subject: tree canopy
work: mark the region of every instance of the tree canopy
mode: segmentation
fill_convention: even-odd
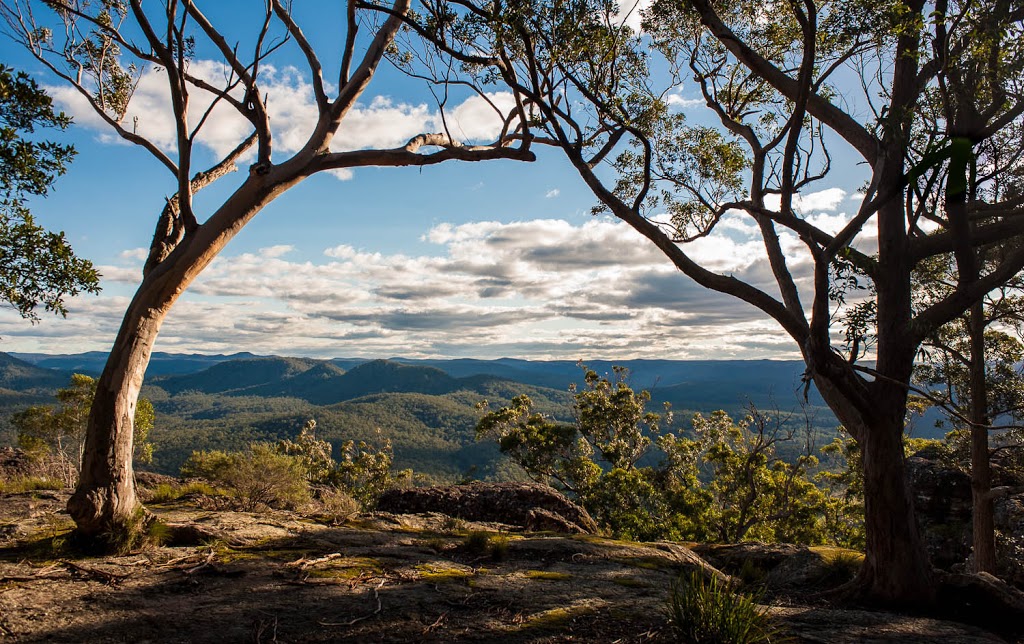
[[[412,28],[433,48],[459,60],[474,82],[500,81],[516,93],[533,129],[527,134],[560,148],[605,210],[643,234],[684,274],[702,286],[743,300],[780,325],[803,355],[808,387],[813,383],[860,446],[865,474],[866,556],[858,586],[873,597],[900,602],[924,602],[936,594],[931,572],[916,526],[903,463],[902,434],[914,361],[922,342],[1024,268],[1024,243],[1006,244],[1006,251],[983,262],[978,255],[992,243],[1024,240],[1024,199],[1019,188],[1024,156],[1024,10],[1015,2],[892,0],[884,2],[656,0],[645,14],[642,36],[624,25],[616,3],[593,0],[545,0],[492,4],[455,0],[437,2]],[[866,177],[855,213],[835,226],[826,226],[801,206],[801,196],[835,182],[834,151],[841,147],[858,157]],[[692,250],[704,239],[730,227],[741,226],[758,252],[744,271],[721,270]],[[914,268],[934,257],[949,257],[955,267],[955,288],[916,309]],[[682,86],[698,93],[714,119],[695,123],[670,105],[669,96]],[[417,71],[443,83],[448,78],[425,64]]]
[[[99,289],[99,275],[90,262],[75,255],[62,232],[51,232],[35,223],[28,206],[28,198],[46,196],[57,177],[65,172],[75,153],[72,146],[37,138],[36,129],[64,130],[72,121],[63,112],[55,112],[50,97],[25,73],[0,64],[0,298],[10,304],[24,317],[34,321],[39,319],[36,307],[41,306],[47,311],[66,316],[65,298],[82,292],[97,293]]]

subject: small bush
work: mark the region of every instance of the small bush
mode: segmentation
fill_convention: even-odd
[[[470,554],[479,555],[489,555],[493,561],[500,561],[505,559],[508,553],[510,539],[506,533],[493,533],[486,531],[471,531],[466,535],[463,549]]]
[[[57,479],[42,477],[29,476],[25,477],[20,477],[7,481],[0,480],[0,494],[14,494],[38,490],[59,490],[64,488],[64,482]]]
[[[510,540],[508,534],[500,532],[491,537],[489,545],[489,553],[493,561],[502,561],[506,559],[508,555]]]
[[[491,535],[486,531],[471,531],[466,537],[464,547],[468,553],[480,555],[486,553],[489,547],[491,539]]]
[[[155,503],[162,503],[177,500],[185,496],[192,494],[198,494],[210,496],[218,494],[217,490],[207,483],[199,481],[190,481],[181,485],[165,483],[158,484],[150,493],[148,502]]]
[[[821,582],[826,585],[838,585],[850,581],[857,575],[864,559],[863,555],[854,551],[835,549],[837,550],[822,553],[824,567]]]
[[[707,579],[697,571],[687,576],[683,576],[672,585],[669,598],[669,612],[670,626],[678,641],[690,644],[763,644],[781,641],[779,630],[757,604],[754,596],[735,593],[725,584],[714,577]]]
[[[309,489],[304,468],[299,458],[278,453],[273,446],[254,442],[246,452],[201,451],[193,453],[182,467],[181,471],[184,476],[204,478],[226,487],[234,494],[243,510],[252,511],[264,506],[293,509],[306,503],[309,498]]]
[[[359,512],[361,508],[359,502],[343,490],[336,488],[327,488],[319,493],[318,500],[322,513],[328,517],[333,524],[339,524],[350,518]]]
[[[761,584],[766,579],[767,575],[765,569],[751,559],[748,558],[743,560],[742,564],[737,574],[739,578],[744,586],[751,586]]]

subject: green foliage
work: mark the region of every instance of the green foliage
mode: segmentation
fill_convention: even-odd
[[[281,454],[270,444],[253,443],[245,452],[195,451],[181,469],[182,476],[203,478],[228,488],[235,496],[243,510],[252,511],[264,506],[292,509],[299,507],[308,501],[309,489],[302,462],[298,457]]]
[[[278,453],[299,458],[308,482],[336,486],[359,502],[365,510],[375,506],[378,498],[386,490],[411,481],[412,472],[408,470],[396,473],[392,469],[394,454],[390,439],[384,439],[380,447],[376,448],[364,441],[346,441],[339,447],[340,459],[335,461],[332,456],[331,444],[315,437],[316,421],[311,419],[306,423],[295,441],[283,440],[278,443],[277,449]]]
[[[26,204],[27,195],[45,196],[58,176],[64,173],[75,152],[71,146],[31,138],[37,128],[65,129],[71,121],[65,114],[54,112],[51,100],[28,75],[0,64],[0,299],[10,303],[25,319],[38,320],[35,308],[41,304],[46,311],[66,316],[65,298],[82,292],[99,293],[99,275],[91,263],[75,256],[63,233],[52,233],[36,224]]]
[[[190,494],[212,495],[217,494],[217,490],[208,484],[200,481],[189,481],[182,485],[163,483],[156,486],[150,493],[146,502],[157,503],[162,503],[176,500]]]
[[[15,494],[39,490],[58,490],[63,488],[65,484],[62,480],[33,476],[24,476],[6,480],[0,480],[0,494]]]
[[[73,374],[68,387],[57,390],[55,397],[60,406],[34,406],[12,415],[11,422],[17,432],[19,446],[40,459],[51,459],[55,461],[66,484],[71,486],[77,479],[92,401],[96,391],[96,380],[84,374]],[[135,462],[149,464],[152,460],[153,448],[147,437],[155,422],[155,413],[152,403],[143,397],[137,403],[134,426],[134,446]]]
[[[316,499],[319,504],[321,513],[327,517],[332,524],[340,524],[360,511],[361,507],[358,501],[343,489],[328,487],[318,491]]]
[[[336,465],[332,457],[332,445],[327,441],[317,439],[315,435],[316,421],[311,418],[304,426],[294,441],[286,439],[279,442],[277,448],[278,453],[298,457],[305,472],[307,481],[311,483],[326,483],[331,478]]]
[[[396,473],[391,470],[394,456],[391,441],[385,438],[381,447],[376,448],[366,442],[345,441],[340,447],[340,456],[330,480],[342,489],[346,491],[365,508],[373,508],[383,492],[391,488],[408,484],[412,477],[412,470],[404,470]]]
[[[723,412],[716,412],[707,418],[697,413],[693,420],[693,427],[705,466],[710,469],[710,480],[707,487],[712,496],[712,524],[720,542],[733,542],[749,539],[771,542],[818,543],[827,538],[823,518],[827,497],[810,479],[810,471],[819,464],[814,454],[804,453],[789,463],[776,455],[776,445],[780,440],[792,438],[783,434],[781,419],[774,419],[753,409],[751,413],[737,425]]]
[[[780,630],[762,608],[758,606],[756,597],[734,592],[716,577],[705,578],[698,570],[688,575],[680,577],[671,587],[668,603],[670,626],[677,641],[689,644],[760,644],[781,641]]]
[[[795,431],[785,429],[787,418],[772,418],[755,410],[737,424],[724,412],[694,416],[692,437],[661,431],[662,422],[671,422],[671,414],[663,416],[644,410],[650,398],[646,391],[636,393],[625,383],[626,372],[617,369],[614,382],[585,369],[584,388],[575,392],[575,424],[559,423],[533,411],[529,397],[517,396],[510,406],[487,413],[477,425],[477,437],[496,439],[501,450],[537,481],[550,483],[576,497],[594,518],[618,537],[637,540],[668,539],[738,541],[749,539],[815,544],[835,539],[828,516],[852,522],[846,515],[855,508],[812,480],[820,465],[808,442],[803,451],[787,460],[777,454],[778,445],[793,442]],[[659,452],[663,459],[656,465],[639,465],[654,460]]]
[[[830,444],[824,446],[821,451],[826,460],[830,461],[831,467],[824,468],[816,475],[816,480],[828,493],[825,517],[826,529],[834,544],[860,550],[865,547],[864,504],[864,482],[860,448],[856,441],[847,434],[834,439]]]

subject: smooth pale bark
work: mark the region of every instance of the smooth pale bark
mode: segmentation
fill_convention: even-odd
[[[194,235],[186,237],[162,262],[146,275],[126,313],[99,380],[89,419],[79,485],[68,503],[68,511],[77,526],[78,533],[86,538],[121,533],[132,526],[142,508],[136,494],[132,464],[135,407],[154,345],[162,324],[172,305],[195,278],[242,228],[254,216],[268,203],[299,180],[274,172],[266,175],[252,175]]]

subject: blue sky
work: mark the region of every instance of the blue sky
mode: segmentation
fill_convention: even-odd
[[[795,346],[749,305],[704,291],[676,272],[656,250],[621,223],[589,214],[595,199],[557,152],[542,150],[538,162],[449,163],[421,169],[359,169],[344,176],[314,176],[272,203],[247,226],[171,311],[156,350],[211,353],[242,351],[323,357],[352,356],[582,358],[795,358]],[[108,349],[128,300],[140,280],[142,261],[164,198],[174,191],[171,175],[143,150],[115,140],[68,89],[10,41],[0,39],[0,58],[35,75],[77,123],[60,140],[73,142],[80,154],[51,196],[32,205],[40,224],[65,232],[79,254],[95,262],[103,274],[103,294],[72,299],[68,319],[48,318],[33,327],[8,309],[0,310],[0,350],[60,353]],[[383,66],[339,138],[349,148],[399,145],[415,133],[437,130],[437,107],[425,85]],[[312,99],[300,61],[290,49],[268,74],[266,84],[280,155],[302,140]],[[693,251],[715,268],[764,283],[764,265],[747,223],[737,218]],[[160,72],[146,70],[128,113],[139,118],[139,131],[169,147]],[[857,171],[848,171],[843,182],[804,196],[804,213],[833,228],[856,206]],[[297,20],[323,51],[330,51],[337,17],[322,13],[329,3],[301,3]],[[463,95],[448,112],[468,139],[481,138],[495,127],[491,116]],[[205,162],[235,145],[239,123],[226,116],[212,121]],[[197,201],[201,219],[238,181],[232,178],[201,193]],[[695,120],[708,118],[692,87],[677,88],[677,105]],[[237,2],[214,3],[213,22],[239,28]],[[200,43],[193,68],[216,74],[216,66]],[[338,64],[322,53],[328,79]]]

